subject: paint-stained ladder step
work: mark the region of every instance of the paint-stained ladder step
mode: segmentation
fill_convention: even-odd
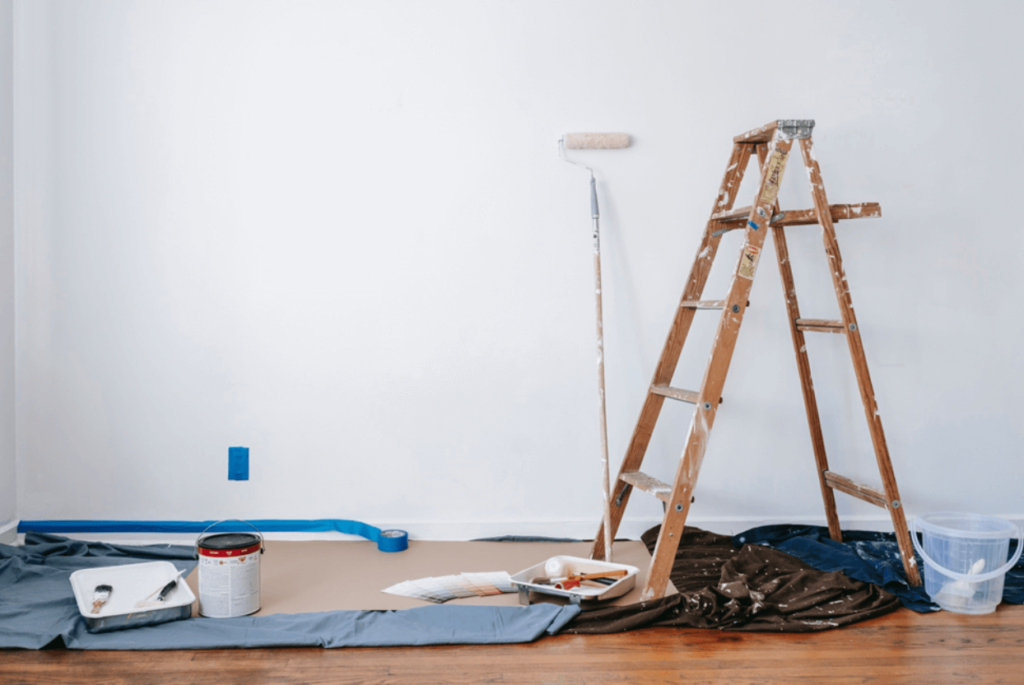
[[[726,211],[719,212],[712,215],[711,220],[722,223],[745,221],[749,216],[751,211],[751,205]]]
[[[800,318],[795,321],[796,328],[801,331],[823,332],[836,333],[844,333],[845,327],[842,321],[834,320],[812,319]]]
[[[829,205],[829,212],[834,223],[840,221],[861,218],[876,218],[881,217],[881,209],[878,203],[866,203]],[[772,217],[771,225],[779,226],[812,225],[818,224],[817,215],[814,209],[802,209],[782,212]],[[734,226],[726,226],[727,230],[745,226],[751,211],[751,207],[747,206],[727,211],[713,214],[710,220],[725,224],[737,224]]]
[[[684,300],[680,303],[680,307],[707,310],[720,310],[725,308],[726,304],[726,300]]]
[[[878,218],[882,216],[880,204],[872,202],[867,203],[847,204],[837,204],[829,205],[829,210],[833,223],[841,221],[862,218]],[[777,220],[774,216],[772,224],[785,226],[804,225],[818,225],[817,215],[815,209],[805,209],[803,210],[792,210],[783,212]]]
[[[650,387],[650,392],[661,396],[693,404],[696,404],[698,400],[698,392],[694,391],[681,389],[668,386],[654,385]]]
[[[671,499],[672,489],[671,485],[649,475],[638,471],[624,472],[620,475],[620,481],[631,485],[635,488],[651,494],[664,502],[668,503]]]
[[[882,508],[888,508],[887,498],[884,492],[875,488],[858,483],[853,480],[830,471],[824,471],[824,477],[825,483],[834,490],[837,490]]]

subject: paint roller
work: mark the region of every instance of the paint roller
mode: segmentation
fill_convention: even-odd
[[[610,486],[610,476],[608,452],[604,368],[602,296],[601,273],[599,210],[594,172],[591,168],[567,158],[565,154],[566,149],[576,150],[591,149],[603,150],[627,148],[630,144],[630,136],[624,133],[567,133],[559,141],[559,155],[563,160],[587,170],[590,174],[590,201],[593,226],[597,339],[597,358],[599,393],[599,407],[601,450],[601,458],[603,471],[604,519],[603,525],[605,560],[611,561],[612,540],[611,529]]]
[[[569,133],[564,136],[565,148],[574,150],[583,149],[620,149],[629,147],[630,143],[629,135],[624,133]]]

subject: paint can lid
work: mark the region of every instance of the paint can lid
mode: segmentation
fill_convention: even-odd
[[[231,550],[244,548],[259,544],[260,539],[257,535],[248,533],[223,533],[208,536],[201,539],[198,544],[199,548],[214,550]]]

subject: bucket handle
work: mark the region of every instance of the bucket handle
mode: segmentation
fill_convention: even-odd
[[[194,547],[195,558],[199,558],[199,544],[204,539],[203,536],[211,529],[220,524],[225,522],[232,521],[242,523],[251,527],[255,531],[259,538],[260,542],[260,553],[263,554],[265,550],[264,545],[264,538],[262,532],[251,523],[247,521],[239,519],[223,519],[208,526],[198,535]]]
[[[1002,567],[993,571],[979,574],[964,574],[955,572],[944,567],[936,562],[926,553],[918,539],[919,527],[919,517],[914,518],[911,539],[915,548],[925,561],[943,575],[957,580],[974,583],[980,583],[995,579],[1003,575],[1015,565],[1024,550],[1024,531],[1019,527],[1015,527],[1017,535],[1017,546],[1016,551],[1010,560]]]

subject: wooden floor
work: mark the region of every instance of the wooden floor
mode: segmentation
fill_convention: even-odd
[[[554,635],[529,645],[354,649],[294,649],[151,652],[0,651],[0,684],[172,683],[176,685],[216,683],[356,683],[424,685],[434,683],[762,683],[1024,683],[1024,606],[1000,606],[996,613],[985,616],[967,616],[944,612],[922,616],[907,610],[837,630],[807,635],[751,634],[689,629],[650,629],[609,636]]]

